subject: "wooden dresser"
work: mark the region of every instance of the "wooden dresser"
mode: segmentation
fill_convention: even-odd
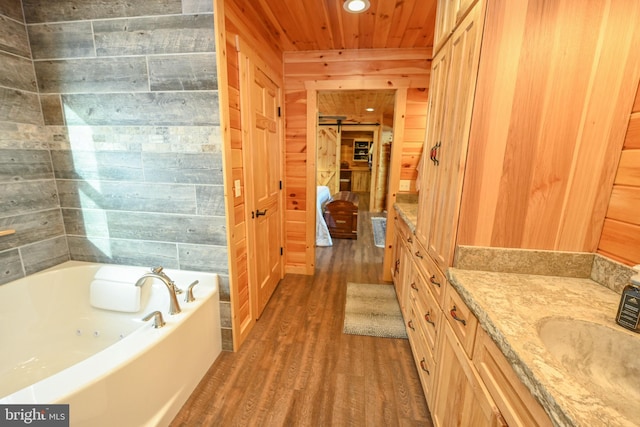
[[[333,196],[333,201],[329,202],[325,207],[324,214],[324,218],[327,224],[330,233],[333,238],[338,238],[357,239],[358,200],[358,195],[347,191],[341,191]]]

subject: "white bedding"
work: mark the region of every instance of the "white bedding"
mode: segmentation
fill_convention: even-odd
[[[327,203],[332,200],[329,188],[326,186],[318,186],[317,189],[316,233],[316,246],[332,246],[332,239],[323,215],[323,206]]]

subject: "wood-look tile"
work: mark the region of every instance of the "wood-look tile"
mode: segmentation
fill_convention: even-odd
[[[0,121],[4,121],[27,124],[42,125],[43,121],[40,105],[37,93],[4,88],[0,87]]]
[[[200,91],[196,92],[131,93],[91,94],[64,94],[62,98],[65,110],[70,113],[65,115],[66,124],[71,125],[120,126],[194,126],[219,125],[218,96],[216,91]]]
[[[26,58],[30,58],[29,40],[27,36],[27,31],[24,25],[20,23],[1,15],[0,16],[0,51],[4,51],[18,55]]]
[[[204,15],[186,15],[94,21],[93,26],[95,34],[96,52],[100,56],[145,55],[196,52],[215,52],[213,21],[211,13]]]
[[[37,92],[36,80],[33,67],[32,62],[29,58],[21,57],[4,53],[0,51],[0,86],[8,87],[26,91]]]
[[[43,94],[52,93],[90,93],[113,92],[131,92],[148,91],[147,63],[144,57],[125,57],[123,58],[97,58],[79,59],[35,61],[34,65],[38,83],[39,92]]]
[[[22,4],[21,0],[3,0],[0,4],[0,15],[4,15],[17,21],[24,22],[24,18],[23,13]]]
[[[92,57],[96,56],[91,22],[87,21],[83,22],[72,22],[56,24],[32,25],[27,26],[29,38],[29,42],[34,60],[43,59],[74,58],[79,58]]]
[[[89,20],[94,19],[135,16],[176,14],[181,12],[181,0],[161,0],[125,1],[84,0],[80,3],[76,0],[57,0],[53,2],[49,0],[23,0],[27,23],[36,23],[62,21]]]
[[[170,55],[150,56],[148,60],[149,72],[149,84],[151,91],[192,90],[218,90],[215,53],[206,53],[204,54],[176,55]]]

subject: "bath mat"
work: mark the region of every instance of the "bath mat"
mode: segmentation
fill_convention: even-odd
[[[394,285],[347,283],[347,287],[343,333],[347,334],[394,338],[407,338],[406,330],[395,291]]]
[[[385,247],[386,227],[386,217],[371,217],[373,233],[374,237],[374,243],[376,247],[383,248]]]

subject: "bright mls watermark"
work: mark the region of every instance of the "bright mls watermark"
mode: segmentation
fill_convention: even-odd
[[[69,427],[69,404],[36,405],[30,405],[14,404],[8,405],[0,404],[0,426],[27,426],[50,427]]]

